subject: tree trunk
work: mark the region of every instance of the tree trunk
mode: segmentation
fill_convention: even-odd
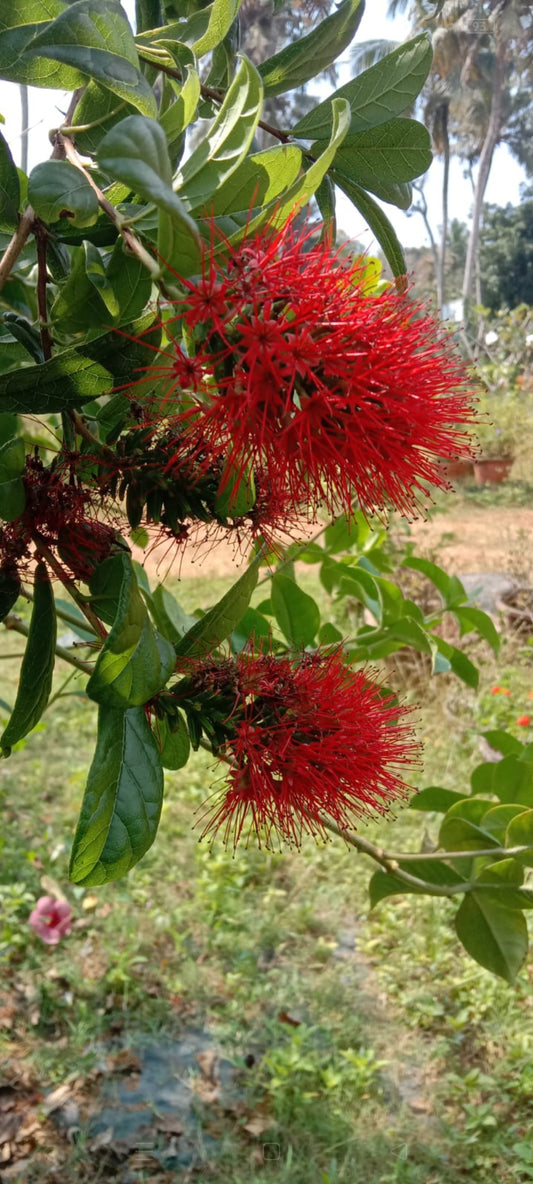
[[[475,277],[476,260],[478,253],[484,196],[490,173],[495,149],[499,141],[502,125],[505,60],[505,42],[501,41],[497,45],[490,116],[487,131],[480,156],[477,179],[475,187],[472,222],[468,243],[462,292],[463,306],[463,316],[466,317]]]
[[[439,129],[442,142],[444,163],[442,189],[442,221],[440,255],[437,273],[437,296],[438,304],[441,314],[445,301],[445,270],[448,228],[448,206],[450,159],[450,148],[448,118],[449,114],[449,106],[447,102],[442,105],[440,128]]]

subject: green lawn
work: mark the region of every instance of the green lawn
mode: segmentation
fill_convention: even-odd
[[[67,884],[69,846],[91,754],[94,708],[83,696],[59,697],[25,747],[0,766],[4,819],[0,893],[2,898],[0,1032],[5,1079],[12,1082],[24,1063],[39,1132],[32,1136],[20,1181],[69,1184],[134,1178],[145,1181],[202,1179],[207,1184],[459,1184],[460,1180],[504,1184],[533,1179],[529,1134],[533,1117],[533,994],[527,970],[514,990],[469,961],[453,934],[451,905],[440,900],[404,898],[385,902],[369,915],[366,891],[371,865],[339,840],[320,847],[308,842],[300,854],[271,854],[251,848],[233,852],[199,843],[192,822],[220,773],[206,754],[197,754],[183,771],[167,774],[165,810],[156,844],[126,881],[85,891]],[[185,1171],[162,1175],[141,1164],[135,1177],[96,1158],[82,1135],[73,1147],[45,1116],[41,1096],[73,1074],[82,1103],[97,1087],[102,1048],[133,1045],[150,1035],[179,1039],[190,1028],[203,1029],[238,1071],[239,1105],[227,1111],[215,1097],[201,1102],[201,1124],[215,1138],[194,1176]],[[497,665],[486,655],[479,698],[446,676],[409,695],[422,703],[416,726],[427,747],[420,783],[462,788],[479,757],[476,736],[483,727],[514,723],[533,687],[528,648],[509,643]],[[27,917],[36,897],[53,890],[53,881],[69,896],[77,920],[71,935],[56,949],[45,948],[27,927]],[[427,824],[434,839],[435,819],[406,811],[393,823],[370,828],[369,835],[397,850],[417,849]],[[178,594],[186,609],[217,598],[228,582],[202,579],[180,586]],[[15,663],[3,661],[2,700],[13,698]],[[511,697],[491,696],[490,686],[503,681],[512,691]],[[20,652],[20,638],[6,636],[12,652]],[[264,1144],[277,1148],[275,1159],[265,1158]]]

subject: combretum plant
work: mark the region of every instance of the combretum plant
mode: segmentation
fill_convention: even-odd
[[[533,747],[491,734],[504,759],[475,770],[471,794],[432,787],[415,795],[408,783],[420,756],[410,714],[371,664],[408,645],[430,655],[435,673],[448,671],[475,687],[478,671],[438,630],[445,612],[454,614],[462,633],[477,632],[497,649],[493,621],[469,605],[460,581],[422,558],[404,560],[437,587],[443,606],[428,616],[393,583],[383,524],[389,507],[408,517],[427,507],[432,487],[446,486],[444,460],[470,455],[475,383],[448,332],[410,293],[400,244],[376,197],[406,208],[412,181],[430,165],[429,133],[409,114],[431,66],[431,46],[425,35],[415,37],[309,110],[292,128],[263,120],[263,101],[304,86],[333,63],[351,42],[363,14],[363,0],[346,0],[314,29],[257,67],[238,51],[239,0],[217,0],[200,8],[195,0],[139,0],[135,33],[117,0],[12,0],[0,17],[0,77],[17,84],[73,91],[63,124],[51,132],[51,157],[22,176],[0,136],[1,327],[0,404],[0,610],[5,628],[27,636],[16,698],[0,739],[5,759],[39,722],[49,700],[56,659],[86,674],[86,694],[98,707],[96,746],[72,849],[70,878],[79,885],[96,885],[125,876],[156,838],[163,797],[163,769],[179,770],[201,744],[221,762],[201,815],[198,834],[233,849],[239,841],[277,850],[335,834],[379,864],[370,884],[371,901],[406,892],[457,898],[456,930],[472,957],[511,981],[527,955],[525,909],[533,905],[523,868],[533,864]],[[207,549],[223,538],[247,564],[222,600],[190,617],[162,583],[152,589],[129,547],[165,543],[168,560]],[[353,828],[410,800],[414,808],[445,814],[435,851],[388,854]],[[382,282],[376,262],[336,246],[335,186],[350,198],[381,245],[394,279]],[[326,593],[359,606],[358,626],[347,640],[296,580],[294,559],[317,565]],[[74,629],[76,645],[57,645],[57,619]],[[19,597],[32,601],[28,627],[16,610]],[[264,594],[250,603],[260,576]]]

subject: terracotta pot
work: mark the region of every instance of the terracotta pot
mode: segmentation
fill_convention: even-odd
[[[514,458],[506,457],[499,458],[482,458],[474,462],[474,472],[476,484],[480,486],[487,484],[500,484],[507,478],[514,462]]]
[[[474,462],[466,459],[459,459],[457,460],[442,460],[440,463],[444,471],[446,478],[451,481],[465,481],[474,477]]]

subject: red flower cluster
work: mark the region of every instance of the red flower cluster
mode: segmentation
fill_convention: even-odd
[[[274,838],[299,847],[304,833],[328,837],[322,818],[330,817],[344,830],[358,818],[388,811],[391,803],[406,797],[410,791],[399,772],[417,761],[418,747],[406,718],[408,712],[364,673],[345,666],[339,651],[327,653],[304,654],[296,661],[263,653],[253,656],[245,652],[237,656],[231,671],[225,662],[218,671],[207,659],[198,669],[199,686],[209,681],[221,694],[221,679],[234,698],[234,706],[224,725],[226,734],[225,754],[232,764],[225,791],[217,797],[202,835],[221,831],[226,843],[255,834],[270,847]]]
[[[300,232],[290,223],[276,234],[262,232],[230,252],[229,262],[213,243],[200,281],[181,280],[186,292],[173,323],[186,326],[188,337],[196,342],[196,357],[187,358],[178,340],[168,365],[155,366],[148,374],[167,378],[166,409],[177,395],[176,414],[199,454],[204,451],[223,460],[228,484],[252,469],[266,470],[272,487],[289,492],[295,506],[305,506],[313,512],[324,502],[330,512],[348,511],[356,499],[367,513],[391,505],[411,515],[426,493],[424,482],[443,487],[447,483],[438,459],[470,455],[470,442],[464,426],[471,423],[473,385],[450,337],[435,318],[390,285],[379,296],[367,293],[362,266],[344,260],[327,242],[313,243],[309,231]]]

